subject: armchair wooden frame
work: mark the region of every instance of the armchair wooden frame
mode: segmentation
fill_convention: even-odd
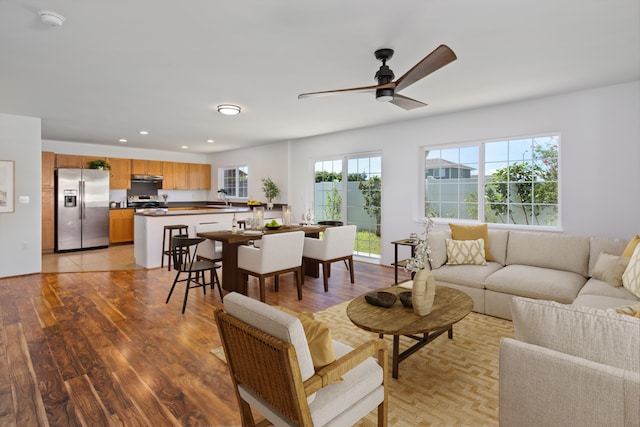
[[[294,423],[301,426],[313,426],[311,415],[307,401],[307,397],[329,384],[339,380],[343,375],[369,357],[375,357],[383,370],[384,399],[378,406],[378,427],[387,427],[388,407],[387,385],[388,381],[388,361],[386,345],[382,340],[370,340],[332,363],[319,370],[305,382],[302,379],[294,346],[265,333],[236,318],[220,309],[216,309],[214,314],[233,382],[235,392],[240,406],[242,426],[270,425],[265,419],[257,420],[253,417],[249,403],[242,398],[238,388],[239,383],[250,390]]]

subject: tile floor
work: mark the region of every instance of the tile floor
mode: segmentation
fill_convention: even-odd
[[[42,273],[68,272],[93,271],[108,271],[119,270],[140,269],[143,268],[134,263],[133,244],[126,245],[117,245],[104,249],[48,254],[42,256]]]

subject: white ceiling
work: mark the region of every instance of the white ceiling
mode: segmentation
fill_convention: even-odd
[[[0,0],[0,113],[42,117],[42,139],[48,139],[180,151],[183,144],[193,153],[208,153],[415,118],[640,79],[640,2],[636,0],[394,0],[329,0],[315,1],[275,0],[114,0],[108,1],[54,0]],[[300,93],[376,84],[373,77],[380,64],[372,53],[383,46],[395,49],[395,55],[388,63],[398,78],[440,44],[447,44],[459,59],[401,92],[430,105],[409,112],[388,103],[377,102],[371,94],[352,94],[297,100]],[[37,10],[52,10],[67,17],[63,27],[49,27],[40,23]],[[242,106],[242,114],[232,117],[219,115],[214,108],[223,102]],[[151,132],[147,137],[137,134],[142,128]]]

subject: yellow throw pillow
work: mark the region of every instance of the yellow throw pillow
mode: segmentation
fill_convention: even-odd
[[[640,298],[640,245],[637,245],[630,259],[629,263],[622,276],[622,282],[624,287],[629,291],[636,296]]]
[[[640,237],[639,235],[635,235],[629,242],[622,254],[622,256],[629,258],[631,258],[632,255],[636,247],[640,242]]]
[[[640,318],[640,303],[637,304],[624,306],[616,308],[614,309],[617,313],[629,315],[638,318]]]
[[[489,249],[488,224],[472,225],[467,225],[451,224],[450,222],[449,227],[450,227],[453,240],[476,240],[480,238],[484,240],[484,248],[485,256],[487,261],[493,261],[494,259]]]
[[[316,371],[325,366],[335,361],[336,357],[332,340],[331,332],[326,323],[315,320],[313,313],[299,313],[288,309],[284,307],[276,306],[276,308],[300,319],[306,336],[314,367]]]
[[[480,238],[476,240],[458,240],[446,239],[447,253],[447,264],[452,265],[486,265],[484,246],[484,240]]]

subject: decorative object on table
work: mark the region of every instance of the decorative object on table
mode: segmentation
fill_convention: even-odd
[[[417,233],[410,233],[409,240],[412,243],[417,243],[418,241],[418,237]]]
[[[277,198],[280,194],[280,190],[270,177],[262,178],[262,191],[264,192],[265,196],[268,200],[267,207],[270,211],[273,207],[273,199]]]
[[[367,302],[372,305],[387,308],[391,307],[396,301],[397,297],[393,293],[381,291],[376,291],[365,295],[364,297]]]
[[[263,228],[264,222],[264,207],[260,206],[255,206],[257,207],[253,207],[253,221],[254,227],[256,230],[260,230]]]
[[[412,300],[412,291],[406,291],[399,293],[399,297],[402,304],[406,307],[412,308],[413,307]]]
[[[219,199],[223,201],[226,204],[224,205],[228,205],[228,202],[227,197],[228,193],[226,189],[222,188],[217,191]]]
[[[262,206],[262,202],[250,199],[250,200],[247,201],[247,205],[250,207]]]
[[[273,220],[266,224],[265,225],[266,228],[270,230],[276,230],[280,228],[281,226],[274,218]]]
[[[231,228],[232,234],[237,234],[238,232],[238,224],[235,212],[233,215],[233,216],[231,224],[232,224]]]
[[[287,205],[282,208],[284,226],[291,226],[291,210],[290,206]]]
[[[313,224],[314,216],[312,209],[308,209],[307,212],[302,215],[303,223],[303,225],[309,225]]]
[[[407,263],[405,269],[415,273],[413,278],[412,299],[412,304],[414,313],[420,316],[428,315],[431,311],[435,295],[435,280],[430,270],[431,255],[431,249],[428,240],[430,230],[433,226],[433,221],[430,216],[422,219],[423,225],[423,232],[416,246],[414,255]]]
[[[111,170],[111,166],[110,165],[106,160],[102,159],[97,159],[90,162],[89,163],[89,169],[107,170]]]
[[[0,213],[9,213],[14,212],[15,190],[15,162],[2,160],[0,163]]]

